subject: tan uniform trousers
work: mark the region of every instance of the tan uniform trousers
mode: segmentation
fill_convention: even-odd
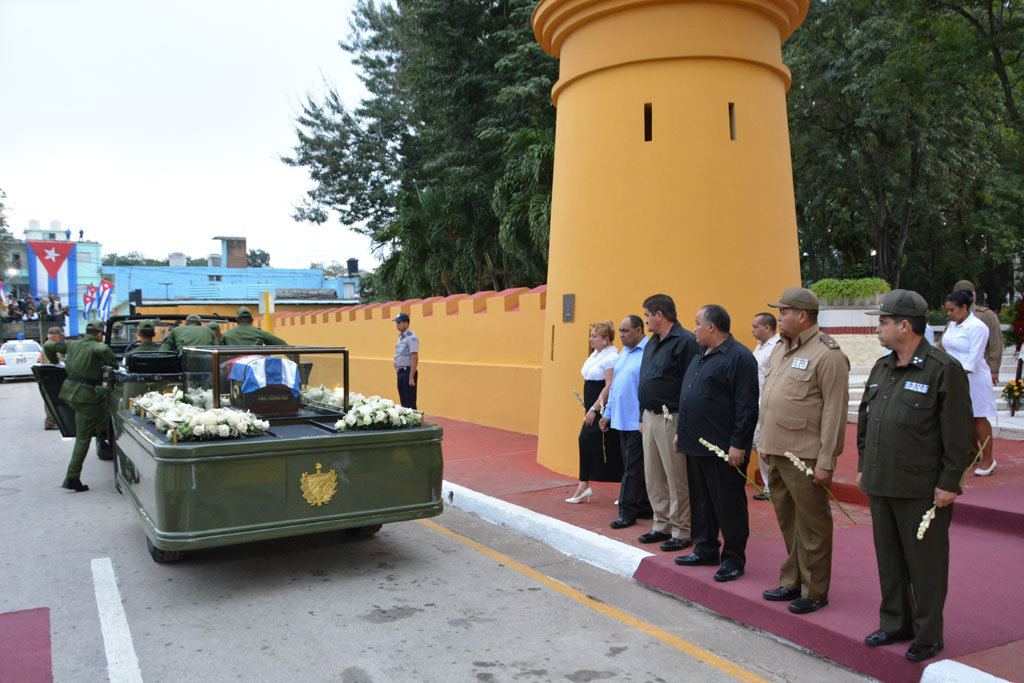
[[[803,596],[813,600],[822,600],[828,596],[831,572],[833,532],[833,522],[828,493],[824,487],[816,486],[812,477],[800,472],[785,455],[771,455],[769,475],[771,498],[789,555],[780,570],[780,586],[801,591]],[[815,461],[803,461],[813,469]]]
[[[652,530],[671,534],[672,537],[688,541],[691,537],[691,518],[687,472],[685,456],[676,452],[673,446],[673,438],[676,432],[675,424],[661,415],[645,409],[642,419],[643,430],[642,437],[646,487],[653,513],[653,523]],[[678,413],[672,413],[673,420],[678,420]]]

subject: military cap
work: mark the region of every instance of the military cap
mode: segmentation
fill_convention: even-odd
[[[218,322],[216,321],[210,321],[207,325],[210,329],[215,330],[220,330],[220,326]]]
[[[909,317],[925,317],[928,309],[927,303],[923,297],[915,291],[899,289],[895,289],[886,294],[883,298],[878,310],[866,311],[868,315],[904,316]]]
[[[63,328],[56,326],[52,326],[47,331],[47,335],[63,334]]]
[[[186,324],[191,324],[200,325],[202,321],[199,315],[193,314],[187,316],[186,320]]]
[[[155,324],[153,320],[143,320],[138,324],[137,329],[140,330],[148,330],[155,331]]]
[[[251,310],[247,306],[242,306],[237,310],[236,317],[239,318],[251,318],[252,314]]]
[[[968,280],[959,280],[955,285],[953,291],[956,292],[962,291],[969,292],[975,292],[975,288],[974,284]]]
[[[819,302],[817,296],[809,289],[798,287],[790,287],[785,290],[780,297],[778,302],[774,303],[768,303],[768,306],[776,308],[790,308],[808,311],[815,311],[819,310]]]
[[[402,312],[397,315],[394,320],[395,323],[402,322],[409,322],[410,318],[408,314]]]
[[[103,324],[98,321],[89,321],[86,326],[86,332],[90,334],[103,333]]]

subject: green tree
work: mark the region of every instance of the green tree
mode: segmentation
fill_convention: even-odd
[[[1013,161],[1016,133],[1001,114],[999,90],[965,24],[951,14],[935,12],[921,3],[885,3],[875,0],[815,0],[805,23],[784,47],[784,57],[795,75],[789,99],[797,206],[805,278],[858,277],[876,271],[893,285],[919,289],[931,301],[938,302],[958,279],[990,273],[989,299],[999,301],[1006,292],[990,282],[1003,276],[1019,252],[1021,224],[1015,202],[1022,178]]]
[[[264,250],[254,249],[250,249],[247,254],[247,267],[257,268],[268,267],[270,266],[270,254]]]
[[[147,258],[139,252],[135,251],[122,255],[114,252],[104,255],[102,261],[102,265],[109,266],[168,266],[169,262],[166,258],[165,260]]]
[[[355,9],[350,40],[342,46],[351,53],[370,96],[350,111],[333,89],[320,101],[309,98],[298,121],[298,145],[284,163],[308,168],[315,185],[295,212],[296,219],[324,223],[333,211],[345,226],[367,235],[381,263],[373,289],[376,296],[399,298],[541,283],[546,275],[546,216],[535,211],[530,225],[522,224],[521,206],[539,207],[544,201],[518,201],[515,192],[542,192],[550,183],[550,163],[539,169],[548,176],[531,185],[522,181],[522,161],[505,153],[510,138],[520,130],[553,138],[554,111],[548,100],[557,64],[538,48],[528,24],[533,1],[399,0],[393,5],[362,2]],[[505,188],[495,196],[498,183]]]

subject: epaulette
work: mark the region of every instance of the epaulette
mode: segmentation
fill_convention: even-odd
[[[839,350],[840,346],[838,342],[833,338],[829,335],[824,333],[819,333],[819,338],[823,344],[824,344],[830,349],[835,350]]]

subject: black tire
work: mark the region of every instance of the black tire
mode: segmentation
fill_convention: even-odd
[[[97,452],[97,456],[100,460],[107,461],[113,460],[114,456],[114,448],[112,442],[101,437],[97,436],[96,438]]]
[[[163,550],[154,546],[151,540],[147,536],[147,548],[153,560],[158,563],[167,563],[179,561],[184,557],[184,551],[179,551]]]
[[[383,524],[378,524],[372,525],[351,528],[347,530],[349,535],[359,538],[370,538],[379,532],[382,528]]]

